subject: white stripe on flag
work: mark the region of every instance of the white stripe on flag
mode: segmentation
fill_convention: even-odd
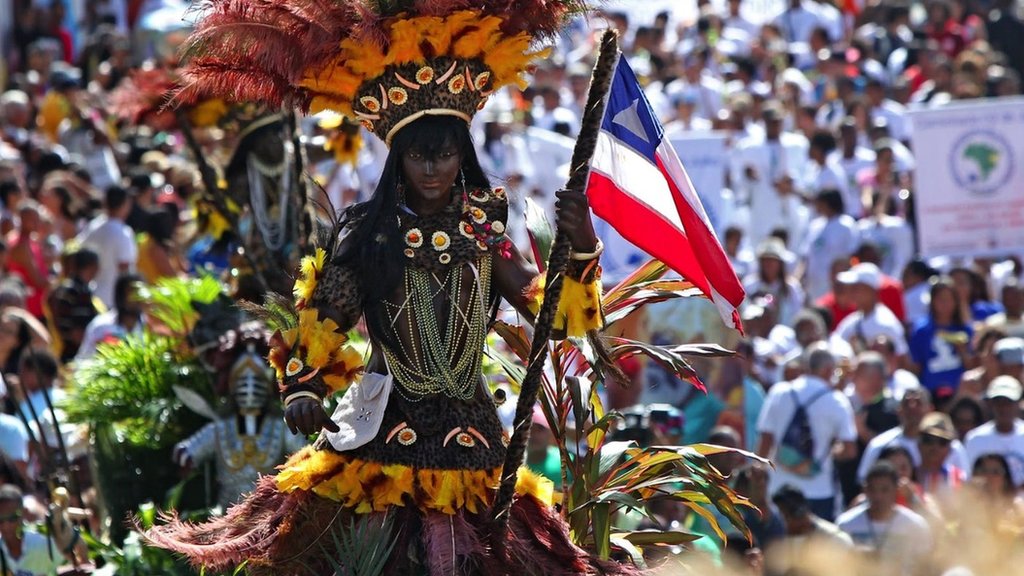
[[[629,195],[648,207],[682,234],[686,233],[679,216],[673,196],[665,180],[665,175],[646,158],[602,130],[598,136],[594,155],[591,164],[591,170],[598,172],[613,181],[622,192]]]
[[[676,184],[677,188],[687,203],[706,225],[712,235],[717,237],[704,208],[677,154],[669,141],[665,139],[660,143],[655,152],[668,175]]]

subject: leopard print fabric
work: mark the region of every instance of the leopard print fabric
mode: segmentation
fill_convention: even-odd
[[[443,273],[451,267],[474,261],[483,253],[494,249],[500,254],[508,249],[508,240],[505,234],[508,214],[508,200],[503,188],[498,187],[492,190],[476,189],[453,193],[451,203],[440,213],[422,217],[407,213],[400,216],[401,236],[404,243],[404,254],[410,265],[437,273]]]
[[[497,415],[495,405],[481,376],[473,397],[463,401],[438,394],[411,401],[396,392],[391,394],[379,432],[371,442],[346,454],[363,460],[433,469],[493,469],[503,464],[507,439]],[[508,201],[503,188],[491,190],[478,189],[454,194],[452,202],[444,211],[424,218],[408,214],[399,217],[407,264],[440,273],[469,262],[476,262],[490,250],[500,257],[509,239],[504,233],[508,212]],[[363,312],[364,302],[356,272],[351,268],[329,263],[325,268],[309,306],[332,318],[345,330],[354,326]],[[399,436],[398,432],[407,428],[415,432],[415,440],[409,443],[407,435]],[[316,446],[321,450],[334,450],[323,436]],[[419,238],[408,238],[414,230]],[[444,240],[435,245],[435,237]]]

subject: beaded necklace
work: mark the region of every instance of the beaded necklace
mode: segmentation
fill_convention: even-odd
[[[429,395],[443,394],[451,398],[467,400],[473,397],[478,382],[487,327],[487,304],[489,300],[492,263],[490,253],[479,257],[479,270],[469,294],[467,311],[459,306],[463,285],[463,266],[452,266],[445,271],[443,281],[430,271],[414,266],[407,266],[404,272],[405,303],[398,305],[385,301],[384,309],[392,328],[396,325],[403,312],[407,313],[409,328],[409,345],[398,339],[401,355],[385,344],[381,350],[399,386],[395,388],[409,401],[416,402]],[[441,293],[446,294],[448,305],[444,334],[442,335],[433,301]]]

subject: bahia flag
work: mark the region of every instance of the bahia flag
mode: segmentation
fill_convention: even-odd
[[[698,288],[716,305],[726,325],[742,329],[737,311],[745,295],[728,258],[718,241],[703,207],[682,165],[653,112],[636,77],[624,58],[619,56],[595,152],[591,162],[587,193],[593,211],[629,241],[664,263]]]

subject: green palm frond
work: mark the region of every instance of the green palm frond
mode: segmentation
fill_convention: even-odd
[[[206,275],[198,278],[161,278],[155,285],[142,287],[139,292],[140,296],[149,306],[148,313],[169,329],[174,334],[184,338],[192,328],[200,315],[194,308],[194,303],[209,304],[225,291],[223,285],[213,276]]]
[[[279,331],[283,332],[297,326],[298,318],[292,298],[273,292],[265,295],[264,303],[261,305],[246,301],[240,302],[239,306],[256,319],[263,321],[271,331]]]
[[[123,427],[142,436],[126,439],[144,441],[168,436],[178,419],[172,417],[172,412],[181,408],[173,389],[175,385],[209,396],[210,385],[209,376],[194,360],[181,354],[179,340],[145,333],[141,335],[130,335],[122,342],[100,344],[94,357],[78,365],[70,380],[69,395],[61,406],[70,422],[94,425],[119,422],[132,425]]]
[[[390,514],[381,518],[358,514],[358,518],[353,519],[347,524],[339,523],[331,530],[331,543],[333,550],[325,549],[324,551],[330,560],[335,576],[379,576],[383,574],[386,563],[395,544],[395,536],[393,532],[393,518]]]

